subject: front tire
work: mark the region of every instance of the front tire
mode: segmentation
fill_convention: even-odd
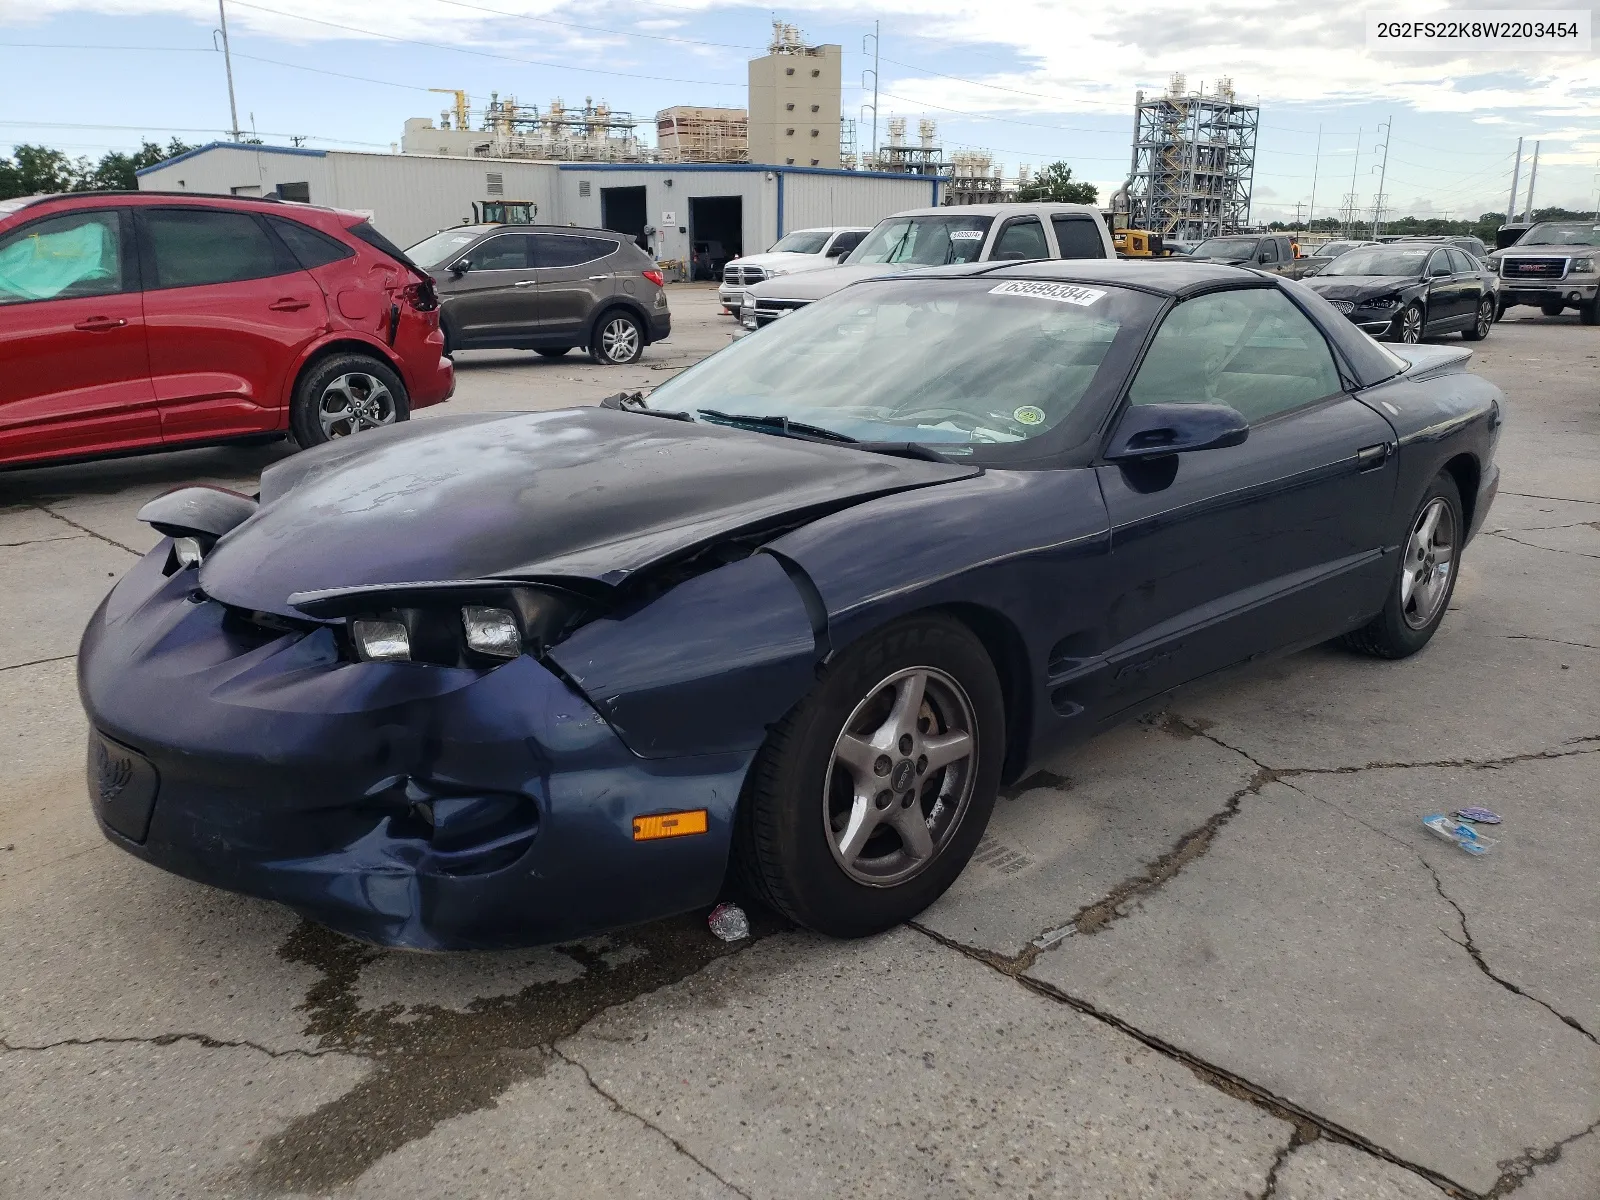
[[[1394,329],[1394,341],[1405,344],[1416,344],[1421,342],[1425,323],[1423,308],[1415,302],[1406,307],[1396,319]]]
[[[797,923],[833,937],[858,937],[882,932],[917,915],[947,890],[968,862],[986,828],[996,798],[1005,742],[1005,711],[996,671],[981,643],[967,628],[949,617],[929,614],[896,622],[854,644],[827,667],[814,691],[774,727],[753,764],[741,799],[735,848],[735,871],[762,899]]]
[[[590,343],[591,358],[597,363],[605,366],[630,364],[639,360],[643,353],[646,337],[643,325],[635,316],[625,310],[613,309],[603,314],[596,324]]]
[[[1600,295],[1598,295],[1579,307],[1579,319],[1582,324],[1592,326],[1600,323]]]
[[[1475,317],[1473,326],[1462,331],[1463,340],[1476,341],[1481,340],[1487,336],[1495,319],[1495,305],[1492,299],[1485,297],[1479,304]]]
[[[536,352],[540,355],[547,358],[559,358],[569,353],[573,347],[569,346],[558,347],[538,348]]]
[[[1407,528],[1396,572],[1385,607],[1369,624],[1343,638],[1348,647],[1380,658],[1399,659],[1418,652],[1430,641],[1447,612],[1458,573],[1458,556],[1466,533],[1459,490],[1452,476],[1442,472],[1432,481]]]
[[[1565,309],[1565,305],[1560,303],[1543,303],[1540,307],[1541,313],[1548,317],[1557,317],[1561,315]]]
[[[301,448],[307,448],[372,428],[389,425],[409,419],[409,398],[402,379],[389,365],[372,356],[358,353],[333,354],[308,369],[297,384],[291,403],[290,430]]]

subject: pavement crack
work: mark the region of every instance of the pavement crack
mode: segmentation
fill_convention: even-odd
[[[1578,504],[1591,505],[1600,504],[1600,501],[1578,499],[1537,494],[1521,493],[1503,490],[1498,493],[1501,495],[1516,496],[1520,498],[1528,498]]]
[[[1590,649],[1600,649],[1600,645],[1571,641],[1534,635],[1499,634],[1494,636],[1510,640],[1534,640],[1572,647]]]
[[[971,946],[912,921],[907,925],[941,945],[994,970],[1040,996],[1062,1004],[1133,1039],[1166,1058],[1189,1069],[1202,1082],[1294,1125],[1298,1131],[1304,1125],[1315,1129],[1318,1137],[1345,1144],[1416,1174],[1459,1200],[1482,1200],[1479,1194],[1433,1169],[1407,1159],[1355,1132],[1227,1069],[1199,1057],[1062,988],[1023,973],[1027,970],[978,947]],[[1311,1140],[1308,1130],[1299,1134],[1303,1142]],[[1276,1177],[1269,1175],[1269,1186]]]
[[[597,1083],[584,1063],[563,1051],[559,1045],[551,1045],[551,1049],[555,1056],[577,1069],[583,1076],[589,1088],[604,1100],[616,1112],[633,1119],[665,1140],[680,1154],[694,1163],[728,1189],[746,1200],[752,1200],[749,1193],[727,1179],[686,1146],[683,1142],[641,1114],[625,1106],[611,1093]]]
[[[75,659],[77,654],[66,654],[0,666],[0,671],[7,671],[32,666]]]
[[[1483,974],[1509,992],[1538,1004],[1593,1043],[1600,1047],[1600,1039],[1577,1020],[1561,1012],[1549,1003],[1495,972],[1489,965],[1473,937],[1465,911],[1446,891],[1439,873],[1419,852],[1417,856],[1432,878],[1436,893],[1455,912],[1463,940],[1449,939],[1462,947]]]
[[[0,1038],[0,1054],[31,1052],[44,1052],[67,1047],[83,1047],[105,1045],[150,1045],[164,1047],[183,1042],[194,1043],[208,1049],[250,1049],[272,1058],[288,1058],[293,1057],[316,1058],[342,1052],[334,1049],[298,1049],[276,1050],[250,1040],[220,1039],[206,1034],[191,1032],[175,1032],[148,1036],[106,1036],[87,1038],[68,1038],[41,1044],[15,1044]]]
[[[60,535],[59,536],[27,539],[17,541],[0,543],[0,548],[12,548],[54,542],[64,540],[77,540],[85,535],[78,533]]]
[[[1551,1165],[1560,1160],[1566,1147],[1600,1129],[1600,1119],[1585,1128],[1548,1147],[1540,1149],[1527,1149],[1521,1155],[1497,1163],[1501,1173],[1496,1183],[1484,1196],[1484,1200],[1498,1200],[1513,1193],[1532,1177],[1538,1167]]]
[[[1320,1139],[1322,1131],[1314,1124],[1307,1121],[1295,1121],[1291,1136],[1284,1146],[1280,1147],[1268,1169],[1265,1186],[1258,1200],[1271,1200],[1276,1197],[1280,1172],[1287,1161],[1300,1147]]]
[[[1558,547],[1546,546],[1519,538],[1513,536],[1506,532],[1497,530],[1489,532],[1488,536],[1493,536],[1532,548],[1536,548],[1556,553],[1568,554],[1595,559],[1600,559],[1600,554],[1594,554],[1587,552]]]
[[[33,506],[45,514],[70,526],[89,536],[133,555],[137,558],[142,558],[145,552],[136,549],[107,536],[54,510],[42,502],[34,501]]]

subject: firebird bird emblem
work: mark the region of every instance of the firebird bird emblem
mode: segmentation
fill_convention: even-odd
[[[128,757],[119,755],[114,758],[107,751],[103,743],[97,742],[94,749],[93,778],[97,793],[102,800],[109,802],[122,792],[133,777],[133,763]]]

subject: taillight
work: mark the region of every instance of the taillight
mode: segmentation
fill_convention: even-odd
[[[438,300],[435,284],[431,279],[415,281],[402,289],[401,295],[406,302],[417,311],[426,312],[435,310],[438,306]]]
[[[649,269],[642,272],[643,277],[659,288],[664,286],[665,280],[663,272],[655,269]]]

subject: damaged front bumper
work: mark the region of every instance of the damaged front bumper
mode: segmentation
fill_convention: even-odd
[[[192,569],[167,574],[170,542],[163,542],[115,587],[88,624],[79,656],[79,690],[90,721],[89,791],[106,837],[132,854],[188,878],[284,903],[320,923],[369,942],[422,949],[499,948],[565,940],[710,904],[723,882],[736,800],[752,755],[749,751],[644,760],[632,753],[581,694],[527,655],[490,670],[346,661],[328,627],[292,627],[231,608],[199,593]],[[636,841],[635,817],[705,810],[705,833]]]

